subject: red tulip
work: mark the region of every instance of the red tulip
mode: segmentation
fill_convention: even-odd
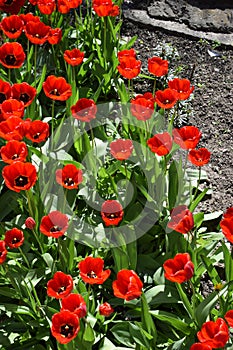
[[[120,62],[126,58],[126,59],[130,57],[132,57],[136,59],[136,51],[133,49],[128,49],[130,50],[125,50],[119,51],[117,55],[118,57],[119,62]]]
[[[9,68],[20,68],[23,64],[26,57],[22,45],[17,42],[8,42],[3,44],[0,48],[0,62],[4,67]]]
[[[58,342],[62,344],[66,344],[73,340],[77,335],[80,329],[79,319],[77,315],[69,311],[65,310],[66,311],[60,311],[60,312],[53,315],[52,320],[51,332]]]
[[[59,211],[53,211],[47,215],[42,217],[40,227],[40,232],[47,236],[55,238],[61,237],[65,233],[68,228],[68,217],[64,214],[63,214]]]
[[[24,24],[20,16],[16,15],[12,15],[7,17],[6,17],[1,21],[0,26],[0,27],[6,36],[11,39],[16,39],[21,35],[23,28]]]
[[[59,271],[54,274],[54,275],[52,279],[48,281],[47,286],[47,292],[48,296],[53,297],[57,299],[61,299],[66,297],[72,292],[73,286],[73,280],[71,276],[64,273],[60,271]]]
[[[192,149],[196,148],[197,145],[200,140],[201,136],[201,133],[197,127],[193,126],[185,126],[179,129],[175,128],[172,132],[174,140],[174,142],[178,144],[182,149]]]
[[[114,200],[107,200],[102,204],[101,213],[102,218],[106,226],[112,226],[110,225],[116,226],[122,221],[124,213],[121,205],[118,201]]]
[[[88,257],[87,257],[78,264],[78,267],[80,271],[80,275],[84,282],[91,284],[102,284],[106,281],[109,276],[111,272],[108,268],[108,270],[103,270],[104,264],[104,260],[100,258]]]
[[[128,79],[132,79],[138,76],[140,72],[141,66],[141,61],[135,59],[134,57],[130,56],[128,57],[123,58],[120,60],[120,64],[117,67],[117,68],[119,72],[123,77]]]
[[[2,160],[6,163],[10,164],[16,161],[19,161],[23,162],[25,161],[28,154],[28,152],[26,144],[23,142],[22,142],[15,140],[10,140],[6,145],[1,147],[0,152]]]
[[[131,155],[133,150],[133,144],[131,140],[129,139],[119,139],[110,143],[110,151],[113,157],[118,160],[124,160],[128,159]]]
[[[173,209],[171,213],[171,219],[167,226],[171,229],[181,233],[184,234],[188,233],[194,226],[193,214],[189,210],[187,206],[185,205],[180,205]]]
[[[200,342],[213,348],[221,348],[225,346],[229,338],[229,332],[228,327],[226,323],[222,318],[218,318],[215,322],[211,321],[205,322],[202,326],[201,330],[197,333],[197,337]]]
[[[67,310],[74,313],[80,318],[85,317],[87,313],[86,303],[85,302],[83,298],[80,294],[74,294],[72,293],[67,296],[67,297],[62,299],[61,304],[61,311]]]
[[[71,8],[77,8],[82,2],[82,0],[57,0],[57,4],[58,10],[59,12],[65,14],[69,12]]]
[[[24,126],[24,131],[25,137],[35,143],[39,143],[44,141],[48,138],[49,134],[49,125],[47,122],[43,122],[39,120],[29,121],[31,120],[26,120]]]
[[[190,162],[194,165],[199,166],[199,167],[204,165],[208,163],[210,159],[211,153],[205,148],[200,148],[198,149],[193,149],[189,151],[188,158]]]
[[[22,231],[17,228],[14,228],[5,232],[5,236],[4,240],[6,244],[9,248],[17,248],[21,246],[23,244],[24,240],[24,236],[23,231]]]
[[[56,170],[56,182],[65,188],[70,189],[77,189],[80,183],[83,181],[82,170],[77,168],[75,165],[71,164],[67,164],[61,169]]]
[[[226,212],[223,216],[223,218],[220,222],[220,226],[224,235],[229,242],[233,243],[233,207],[229,207]]]
[[[54,12],[56,8],[56,4],[55,0],[37,0],[37,4],[39,11],[43,14],[49,15],[53,13],[51,12]]]
[[[190,94],[194,91],[194,87],[191,87],[190,85],[190,81],[187,79],[182,79],[176,78],[168,82],[168,84],[169,88],[174,90],[177,94],[178,101],[179,100],[185,100],[189,98]]]
[[[12,85],[12,98],[23,102],[24,106],[25,107],[29,106],[35,98],[37,91],[34,87],[30,86],[28,83],[24,82],[22,83],[17,83]]]
[[[166,75],[168,72],[168,65],[169,65],[167,60],[164,60],[159,57],[154,56],[154,57],[148,59],[148,69],[150,73],[158,77],[160,77]]]
[[[72,94],[72,90],[71,85],[66,82],[65,78],[61,77],[57,77],[53,75],[49,75],[43,84],[43,89],[46,96],[53,100],[57,100],[62,101],[68,100]]]
[[[29,41],[34,44],[40,45],[44,44],[47,40],[51,27],[46,25],[42,22],[37,22],[31,21],[33,22],[28,22],[25,27],[25,34]]]
[[[24,114],[24,103],[15,99],[9,99],[2,102],[1,109],[2,115],[5,120],[9,118],[10,117],[14,116],[19,118],[23,118]]]
[[[168,154],[172,148],[172,139],[169,133],[168,132],[164,132],[164,133],[154,135],[154,136],[147,141],[147,145],[150,147],[151,151],[155,153],[159,156],[163,156]]]
[[[167,259],[163,265],[163,266],[165,273],[165,278],[169,280],[170,281],[178,283],[182,283],[188,280],[193,276],[194,270],[194,265],[192,262],[188,253],[179,253],[172,259]]]
[[[23,125],[23,122],[21,118],[12,116],[5,121],[0,122],[0,137],[6,140],[22,140],[24,133],[22,125]]]
[[[76,66],[81,64],[83,62],[84,56],[84,52],[81,52],[79,49],[75,48],[76,49],[69,50],[65,50],[64,54],[64,58],[66,62],[72,66]]]
[[[40,18],[38,16],[34,16],[32,13],[28,13],[26,14],[20,14],[19,16],[22,21],[23,21],[24,25],[25,26],[28,22],[32,21],[33,22],[40,22]]]
[[[229,312],[228,310],[224,317],[230,327],[233,327],[233,310],[229,310]]]
[[[0,3],[0,11],[1,11],[12,14],[18,14],[21,8],[22,7],[23,7],[25,0],[1,0]]]
[[[142,292],[143,283],[142,282],[134,270],[124,270],[119,271],[117,275],[117,280],[114,281],[112,285],[115,297],[124,299],[128,301],[131,300],[135,299],[141,296]]]
[[[18,161],[4,167],[2,171],[2,175],[5,181],[6,186],[10,189],[16,192],[20,192],[22,190],[29,190],[35,183],[37,179],[36,169],[34,165],[30,163],[26,163]]]
[[[101,17],[112,16],[117,16],[119,13],[119,8],[118,6],[113,4],[112,0],[93,0],[93,9],[96,13],[97,15]]]
[[[0,240],[0,264],[4,263],[6,259],[7,255],[7,253],[6,244],[4,240]]]
[[[175,105],[177,101],[177,97],[175,92],[171,89],[168,88],[164,90],[159,90],[156,92],[156,96],[155,101],[159,107],[166,109],[170,109],[171,108]]]
[[[93,119],[96,118],[97,108],[95,103],[93,100],[85,98],[82,98],[78,100],[75,105],[71,106],[71,108],[72,116],[76,119],[85,122],[89,122]]]
[[[62,30],[59,28],[51,28],[49,32],[49,36],[48,36],[47,40],[51,45],[55,45],[59,43],[61,41],[62,37]]]
[[[10,99],[12,93],[11,88],[11,87],[10,83],[4,81],[0,79],[0,107],[2,103],[6,100]]]
[[[130,108],[132,115],[136,117],[138,120],[142,120],[144,121],[150,119],[154,111],[154,108],[155,100],[153,97],[152,93],[151,93],[148,92],[143,95],[140,94],[130,101]]]
[[[100,315],[102,315],[106,317],[109,317],[114,311],[114,310],[109,303],[106,302],[102,304],[99,307],[99,311]]]

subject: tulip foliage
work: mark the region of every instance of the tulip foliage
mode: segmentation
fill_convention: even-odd
[[[200,210],[200,203],[211,191],[205,187],[208,165],[211,160],[211,150],[201,147],[202,133],[198,127],[182,121],[183,114],[188,119],[195,90],[194,82],[178,75],[179,70],[174,70],[175,57],[163,50],[149,59],[145,68],[133,46],[137,38],[126,41],[121,37],[122,11],[122,0],[49,0],[0,0],[0,144],[1,169],[0,188],[1,223],[0,232],[0,306],[1,316],[0,343],[3,349],[59,350],[63,349],[96,350],[130,349],[143,350],[200,350],[227,349],[232,347],[233,307],[233,266],[231,246],[233,242],[233,208],[229,206],[223,213],[207,215]],[[150,91],[136,91],[134,81],[148,79]],[[207,296],[202,289],[207,279],[211,287]],[[217,223],[213,231],[208,222],[212,216]]]

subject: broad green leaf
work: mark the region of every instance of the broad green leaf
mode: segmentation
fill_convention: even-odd
[[[176,329],[187,335],[191,333],[190,332],[191,330],[189,325],[183,321],[179,319],[177,315],[168,312],[157,310],[152,310],[151,309],[150,314],[158,320],[169,324],[171,327]]]
[[[128,322],[123,321],[115,325],[111,328],[111,331],[115,337],[120,343],[121,344],[123,344],[131,348],[135,348],[135,343],[130,333],[130,326]]]

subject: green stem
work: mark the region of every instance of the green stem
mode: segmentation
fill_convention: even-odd
[[[30,265],[28,259],[27,258],[20,247],[18,247],[19,251],[23,258],[23,259],[25,262],[28,268],[30,269]]]
[[[108,62],[107,57],[107,28],[106,17],[103,18],[104,26],[104,56],[103,54],[104,58],[104,60],[105,70],[107,67],[107,60]]]
[[[199,167],[199,169],[198,180],[196,189],[192,199],[194,201],[196,196],[198,192],[199,184],[200,186],[201,176],[201,167]]]
[[[34,54],[34,83],[36,89],[36,80],[37,66],[37,45],[33,46],[35,47]]]
[[[28,206],[29,216],[34,217],[35,212],[34,211],[31,199],[31,193],[29,189],[27,192],[26,190],[26,195]],[[44,252],[43,247],[40,240],[37,235],[34,229],[32,230],[31,230],[40,248],[42,254]]]
[[[131,92],[130,79],[128,79],[128,91],[129,99],[131,99]]]
[[[52,144],[54,140],[54,120],[55,114],[54,116],[55,112],[55,100],[52,100],[52,108],[51,112],[52,120],[51,128],[51,132]]]
[[[187,296],[183,290],[181,284],[179,283],[175,283],[179,294],[182,301],[186,310],[188,313],[191,319],[194,320],[194,311],[187,297]]]
[[[153,86],[153,96],[154,98],[156,87],[156,78],[155,78]]]
[[[126,180],[128,178],[127,165],[125,160],[124,162],[125,174]]]

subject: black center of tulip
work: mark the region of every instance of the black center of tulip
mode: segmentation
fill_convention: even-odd
[[[28,94],[24,93],[21,94],[19,99],[23,102],[26,103],[30,100],[30,96]]]
[[[4,93],[0,93],[0,104],[4,103],[2,102],[6,100],[6,95]]]
[[[74,182],[72,178],[67,178],[64,180],[64,184],[67,186],[74,186],[75,183]]]
[[[12,160],[16,160],[14,159],[18,158],[18,154],[14,154],[11,158]]]
[[[20,242],[20,241],[21,240],[16,237],[15,236],[12,240],[13,245],[14,244]]]
[[[60,332],[62,336],[67,337],[71,337],[73,335],[73,331],[74,327],[71,325],[67,324],[62,326],[61,325],[61,330]]]
[[[28,184],[28,177],[21,175],[19,176],[15,179],[15,185],[19,187],[22,187]]]
[[[5,3],[5,5],[10,5],[15,1],[13,0],[6,0]]]
[[[8,65],[14,65],[16,63],[16,59],[14,55],[7,55],[5,58],[5,63]]]
[[[65,286],[61,286],[58,290],[58,294],[63,293],[66,289],[66,287]]]
[[[52,228],[51,226],[50,232],[56,232],[61,230],[62,228],[56,225],[55,224]]]
[[[50,94],[58,96],[60,96],[60,91],[59,93],[58,89],[54,88],[56,89],[51,90],[50,93]]]
[[[88,273],[87,272],[87,276],[90,278],[97,278],[97,276],[94,271],[92,271]]]
[[[33,134],[33,139],[35,139],[35,140],[39,138],[40,137],[40,133],[39,132],[37,133],[34,135]]]

